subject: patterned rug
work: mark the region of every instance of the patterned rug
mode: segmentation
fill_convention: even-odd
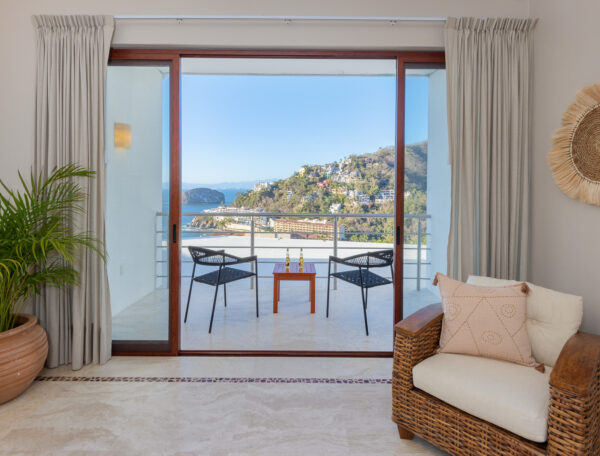
[[[38,376],[35,380],[39,382],[122,382],[155,383],[252,383],[305,384],[391,384],[392,380],[388,378],[287,378],[269,377],[263,378],[241,377],[147,377],[125,376],[114,377],[92,376]]]

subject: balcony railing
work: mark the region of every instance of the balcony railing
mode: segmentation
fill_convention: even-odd
[[[313,235],[325,237],[332,241],[332,246],[312,245],[306,250],[330,250],[334,256],[340,256],[340,251],[347,251],[350,256],[352,250],[366,250],[365,246],[340,245],[340,227],[344,225],[339,220],[348,219],[394,219],[394,214],[312,213],[252,212],[229,211],[216,213],[195,212],[191,213],[181,213],[182,217],[229,218],[244,219],[247,230],[233,229],[197,229],[182,225],[182,240],[194,238],[189,235],[194,234],[200,236],[219,236],[242,235],[250,237],[247,245],[234,245],[230,243],[210,244],[210,248],[229,249],[249,249],[251,255],[255,255],[262,249],[283,249],[292,248],[297,249],[298,245],[276,244],[256,245],[257,236],[264,237],[267,233],[277,239],[281,236],[306,236]],[[411,223],[412,229],[405,229],[404,236],[403,264],[415,266],[415,276],[405,276],[403,280],[416,280],[416,290],[421,290],[421,281],[431,279],[423,275],[424,266],[431,264],[430,260],[431,250],[429,240],[431,236],[427,229],[427,221],[431,216],[427,214],[405,214],[405,220],[413,220],[417,223]],[[331,221],[333,225],[331,232],[297,231],[262,231],[263,225],[257,226],[257,220],[283,218],[323,219]],[[156,212],[156,279],[166,279],[166,256],[157,252],[167,248],[166,212]],[[395,232],[367,231],[343,231],[344,239],[356,235],[366,235],[369,240],[356,242],[371,242],[372,237],[394,236]],[[283,259],[275,260],[262,259],[258,253],[259,263],[269,264],[280,263]],[[313,263],[327,264],[328,260],[306,259]],[[389,247],[389,243],[382,243],[381,248]],[[327,275],[317,275],[317,278],[327,278]],[[192,261],[184,259],[182,263],[192,263]],[[271,276],[259,276],[257,278],[271,278]],[[250,287],[255,286],[252,278]],[[416,258],[407,260],[407,256]],[[182,277],[191,277],[182,273]],[[338,288],[335,281],[333,287]]]

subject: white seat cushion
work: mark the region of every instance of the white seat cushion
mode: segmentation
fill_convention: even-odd
[[[528,283],[530,290],[527,297],[527,329],[531,343],[533,355],[537,362],[550,366],[554,366],[563,347],[567,340],[578,331],[582,321],[583,311],[583,302],[582,297],[563,293]],[[483,286],[503,286],[521,282],[477,276],[469,276],[467,284]]]
[[[461,410],[534,442],[545,442],[547,438],[547,418],[549,399],[549,377],[551,369],[547,368],[543,374],[533,368],[508,362],[473,356],[441,353],[426,359],[413,368],[413,380],[414,386]]]

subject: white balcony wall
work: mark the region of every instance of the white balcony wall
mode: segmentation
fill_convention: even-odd
[[[163,74],[155,67],[109,67],[107,77],[106,135],[107,176],[106,243],[109,258],[107,264],[113,316],[151,292],[155,289],[155,215],[161,208],[162,140],[162,88]],[[131,149],[119,150],[114,147],[114,122],[130,124],[131,128]]]
[[[431,264],[428,270],[432,277],[436,272],[447,273],[447,247],[450,219],[451,191],[451,170],[448,154],[448,138],[446,100],[446,70],[436,70],[429,76],[428,95],[428,143],[427,166],[427,212],[431,217],[428,221],[428,232],[432,234],[427,239],[427,246],[431,248],[428,253]],[[438,288],[433,286],[430,280],[427,285],[434,293],[439,294]]]

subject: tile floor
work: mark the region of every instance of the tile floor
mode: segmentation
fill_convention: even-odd
[[[88,366],[76,372],[67,367],[43,371],[42,376],[57,377],[59,381],[36,381],[24,395],[0,407],[0,454],[14,455],[95,454],[126,455],[213,455],[217,456],[284,455],[433,455],[444,454],[422,440],[401,441],[391,417],[391,359],[289,358],[184,358],[118,357],[103,366]],[[287,378],[286,382],[231,382],[230,377],[239,379]],[[290,379],[328,378],[330,382],[310,383]],[[179,381],[157,381],[156,377],[171,377]],[[348,383],[330,383],[335,379],[347,379]],[[120,377],[119,381],[108,381],[106,377]],[[66,381],[75,377],[80,381]]]
[[[310,314],[308,282],[282,282],[279,313],[273,314],[273,280],[261,279],[259,283],[260,318],[255,317],[255,291],[250,289],[248,280],[231,283],[227,287],[228,307],[224,307],[222,288],[218,294],[212,334],[208,332],[214,287],[195,283],[192,293],[187,324],[183,322],[189,284],[188,279],[182,281],[181,312],[181,348],[191,350],[330,350],[391,351],[393,340],[392,320],[393,316],[392,287],[388,285],[369,290],[368,311],[369,337],[365,333],[360,288],[338,281],[338,291],[330,291],[330,317],[325,318],[327,280],[316,280],[316,314]],[[113,317],[113,339],[165,340],[167,334],[167,290],[157,290]],[[405,292],[405,313],[409,314],[422,307],[440,300],[428,290],[416,291]]]

